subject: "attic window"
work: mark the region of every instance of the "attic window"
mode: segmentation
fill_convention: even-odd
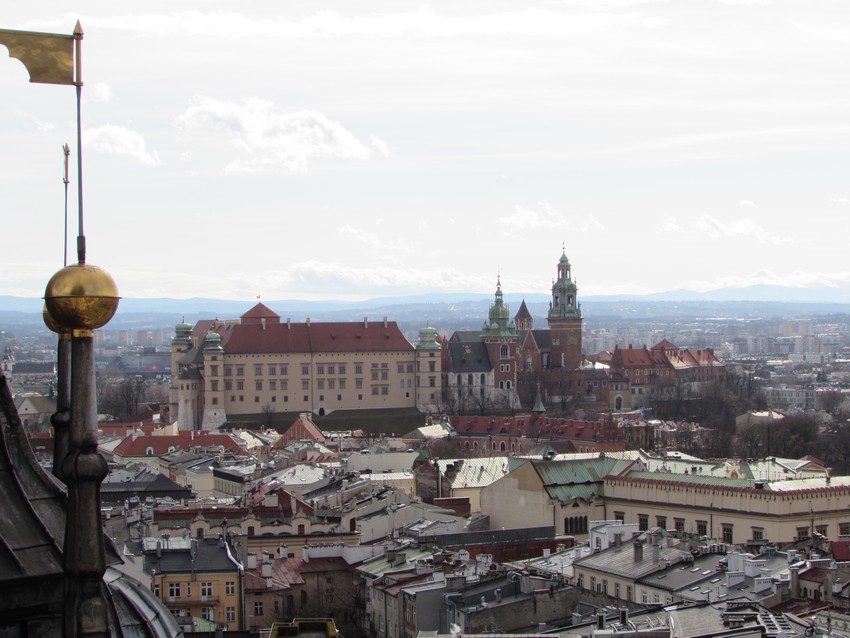
[[[154,454],[154,448],[152,447],[147,447],[145,453],[146,456],[153,456]]]

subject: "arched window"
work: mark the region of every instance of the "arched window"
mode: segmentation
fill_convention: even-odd
[[[485,380],[486,378],[484,373],[483,372],[480,376],[480,385],[485,385]]]
[[[505,452],[506,450],[506,445],[504,441],[503,440],[500,444],[500,451]]]
[[[509,350],[508,346],[503,344],[500,348],[500,358],[505,359],[509,357]]]
[[[462,384],[462,376],[459,374],[458,373],[456,380],[456,384],[457,386],[461,386]]]
[[[153,456],[154,454],[154,448],[152,447],[147,447],[145,452],[146,456]]]

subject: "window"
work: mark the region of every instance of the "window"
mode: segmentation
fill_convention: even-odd
[[[372,390],[372,395],[378,395],[379,393],[379,391],[378,386],[374,386],[370,389]]]
[[[228,365],[224,366],[224,376],[228,377],[233,375],[232,374],[232,366],[226,366]]]
[[[288,375],[288,365],[281,365],[280,371],[281,375],[285,376]]]
[[[227,623],[235,622],[236,616],[236,612],[235,607],[229,605],[226,609],[225,619]]]
[[[344,364],[339,364],[338,369],[338,374],[341,375],[345,375],[346,373],[346,365]]]
[[[322,378],[318,379],[317,380],[317,389],[322,390],[325,388],[325,380]]]
[[[403,363],[398,363],[397,366],[397,372],[400,374],[404,373],[404,367],[405,367]]]
[[[320,364],[318,365],[317,366],[317,374],[321,374],[322,376],[325,372],[325,368],[324,365]]]
[[[615,583],[614,590],[614,595],[616,598],[620,598],[620,583]]]
[[[698,536],[707,536],[707,522],[698,520],[696,522],[696,528]]]
[[[388,395],[388,386],[382,386],[381,389],[381,394],[384,395]]]
[[[211,376],[218,376],[219,365],[212,365],[210,366],[211,372]]]
[[[509,356],[509,349],[507,345],[502,345],[500,348],[500,358],[503,359],[507,359]]]
[[[684,519],[680,518],[676,518],[674,521],[676,532],[680,534],[684,533],[685,529],[685,523]]]
[[[219,382],[216,380],[212,380],[211,383],[211,391],[216,392],[219,390]]]
[[[355,387],[356,389],[360,389],[363,387],[362,384],[362,379],[356,379],[355,382]]]
[[[263,609],[263,601],[254,601],[254,615],[257,616],[262,616],[264,612]]]
[[[338,378],[338,387],[340,390],[345,389],[346,385],[346,381],[344,378],[340,378],[339,380]]]
[[[213,404],[211,405],[218,405],[218,398],[216,397],[212,397],[211,403]]]
[[[170,582],[168,588],[168,594],[169,598],[175,598],[180,597],[180,583]]]
[[[354,367],[355,369],[355,374],[359,374],[358,375],[363,373],[363,367],[362,363],[356,363]]]
[[[656,526],[662,529],[666,530],[667,520],[666,516],[656,516]]]
[[[850,522],[843,522],[839,524],[839,536],[850,536]]]
[[[259,396],[255,396],[254,398],[254,402],[257,403],[261,402],[260,401],[260,397]]]
[[[224,383],[224,389],[227,391],[232,391],[233,387],[232,385],[232,381],[228,380],[227,379]]]
[[[722,524],[722,542],[731,544],[733,541],[733,524]]]
[[[202,619],[209,621],[214,621],[214,607],[201,607],[201,615]]]
[[[329,375],[334,375],[335,373],[335,366],[333,365],[328,365],[327,370],[327,371]]]
[[[306,390],[309,389],[309,379],[302,379],[302,390]]]
[[[277,390],[277,381],[275,380],[270,380],[269,383],[269,390],[273,392]]]
[[[798,527],[797,530],[797,538],[801,541],[810,539],[810,527]]]
[[[212,582],[201,582],[201,597],[208,597],[213,595],[213,587]]]
[[[262,376],[262,365],[257,364],[259,365],[254,365],[254,376]]]
[[[239,390],[244,390],[244,383],[242,380],[238,380],[237,383],[236,389]]]
[[[309,374],[309,366],[304,364],[302,364],[301,369],[301,374],[306,376],[307,375]]]
[[[764,540],[764,528],[760,527],[752,527],[752,540]]]
[[[638,517],[639,531],[647,531],[649,527],[648,520],[648,515],[644,514],[639,514]]]
[[[815,531],[825,537],[828,536],[828,525],[819,525],[815,527]]]
[[[621,522],[624,522],[625,517],[625,513],[621,511],[615,511],[614,514],[614,519]]]
[[[255,391],[262,391],[263,387],[263,382],[261,381],[255,381]]]
[[[235,593],[235,581],[227,581],[225,585],[225,589],[226,595],[234,595]]]
[[[244,366],[237,366],[236,371],[236,376],[244,376]]]
[[[297,528],[297,532],[300,536],[301,535],[305,534],[305,525],[303,524],[299,524]]]
[[[283,400],[283,402],[288,402],[288,395],[284,395]]]

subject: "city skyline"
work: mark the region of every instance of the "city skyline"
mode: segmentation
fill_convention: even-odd
[[[96,0],[79,13],[57,2],[5,8],[1,28],[70,34],[78,18],[83,26],[83,155],[88,261],[110,271],[124,297],[360,299],[442,291],[491,293],[499,274],[504,290],[546,294],[563,246],[581,295],[632,294],[770,284],[806,287],[850,287],[850,271],[843,260],[850,196],[848,181],[850,8],[839,2],[820,3],[816,14],[802,1],[730,0],[667,2],[565,0],[521,6],[506,2],[474,3],[254,3],[247,13],[220,2],[148,3],[139,11]],[[0,54],[0,183],[7,220],[21,240],[5,243],[0,295],[42,296],[47,279],[62,265],[62,144],[74,145],[74,92],[67,87],[30,84],[22,63]],[[72,175],[69,202],[69,259],[74,254],[76,177]]]

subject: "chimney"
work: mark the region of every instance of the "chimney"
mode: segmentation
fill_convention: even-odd
[[[619,623],[624,626],[624,627],[628,625],[629,619],[629,609],[624,607],[619,609]]]
[[[596,620],[596,630],[605,630],[605,620],[606,620],[604,611],[597,611]]]
[[[502,593],[500,588],[495,590],[495,595],[496,601],[497,603],[501,603],[502,599]]]
[[[266,328],[266,318],[264,317],[261,318],[261,322],[262,330],[264,331]]]
[[[255,554],[248,554],[247,557],[247,569],[252,570],[256,569],[257,563],[256,558],[257,558]]]
[[[305,321],[307,327],[310,327],[310,319],[308,316]]]
[[[368,317],[364,316],[363,322],[364,324],[364,328],[368,328]]]
[[[386,316],[384,316],[383,319],[383,325],[385,329],[388,327],[388,321]]]
[[[643,561],[643,541],[637,540],[633,544],[634,555],[633,556],[633,562],[637,563]]]
[[[658,563],[660,559],[660,546],[656,544],[652,544],[651,549],[652,563]]]
[[[261,569],[262,577],[269,579],[271,579],[272,571],[272,567],[271,563],[264,560]]]
[[[291,330],[291,317],[287,317],[286,321],[288,330]]]
[[[162,544],[160,540],[156,540],[156,552],[157,558],[161,558],[162,554]]]

